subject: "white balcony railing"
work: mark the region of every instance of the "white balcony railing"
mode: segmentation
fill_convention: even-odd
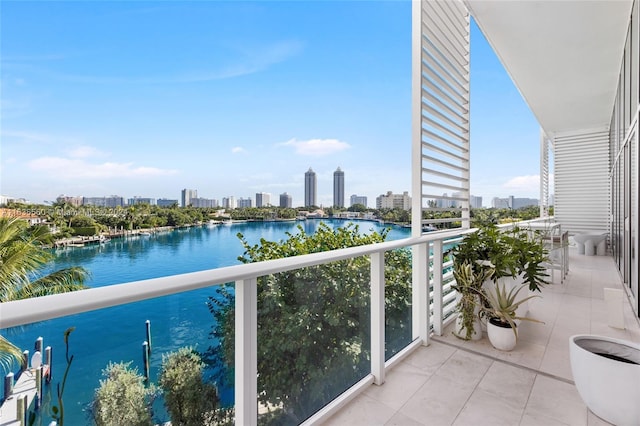
[[[427,345],[430,332],[441,334],[445,325],[454,318],[455,295],[449,287],[454,283],[451,271],[451,260],[445,262],[444,255],[447,245],[454,243],[467,233],[475,230],[458,230],[434,232],[419,237],[268,261],[220,268],[204,271],[88,289],[81,291],[4,303],[0,305],[0,329],[26,325],[42,321],[204,288],[235,281],[235,423],[243,425],[257,425],[258,408],[257,395],[257,278],[267,275],[364,256],[370,256],[371,288],[370,314],[371,328],[371,367],[368,375],[305,422],[311,424],[339,409],[370,383],[384,384],[385,369],[390,367],[420,345]],[[413,248],[412,343],[385,362],[385,299],[384,252],[405,247]]]

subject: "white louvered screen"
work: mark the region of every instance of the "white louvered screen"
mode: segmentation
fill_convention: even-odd
[[[413,18],[413,136],[413,223],[432,224],[439,228],[469,227],[469,17],[469,13],[460,1],[414,1]],[[414,235],[422,230],[414,226]]]
[[[555,217],[562,227],[572,233],[591,232],[606,233],[609,229],[610,216],[609,145],[609,131],[604,129],[600,131],[586,131],[554,136],[555,204],[554,211]]]
[[[540,217],[549,217],[549,141],[542,128],[540,130],[540,153],[541,157],[540,166]]]

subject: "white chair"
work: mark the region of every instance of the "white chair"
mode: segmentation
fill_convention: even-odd
[[[543,237],[543,242],[548,252],[549,261],[545,265],[547,269],[551,271],[551,282],[554,282],[555,274],[556,270],[560,272],[560,283],[563,284],[565,278],[569,271],[569,261],[568,248],[569,244],[568,239],[568,231],[562,232],[559,224],[553,226]]]

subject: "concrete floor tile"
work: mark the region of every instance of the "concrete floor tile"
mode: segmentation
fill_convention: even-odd
[[[537,374],[524,414],[537,418],[549,417],[559,422],[570,425],[587,425],[587,409],[574,386],[570,384]]]
[[[381,386],[375,384],[368,387],[364,394],[369,397],[387,405],[397,410],[408,401],[409,398],[419,389],[423,386],[430,376],[424,373],[422,369],[407,364],[403,366],[399,366],[393,369],[387,374],[385,383]]]
[[[445,376],[433,375],[413,396],[398,412],[416,421],[431,425],[451,425],[462,409],[475,389],[475,385],[470,383],[459,383],[451,380]]]
[[[548,347],[547,348],[543,357],[539,370],[543,372],[569,380],[573,380],[573,376],[571,370],[570,359],[568,355],[568,340],[567,343],[567,349],[563,349]]]
[[[519,423],[523,413],[523,407],[516,407],[510,401],[479,389],[473,393],[459,415],[452,424],[455,426],[466,426],[470,425],[489,426],[505,426],[516,425]]]
[[[435,375],[446,378],[447,380],[459,383],[476,385],[482,378],[493,361],[483,356],[473,354],[463,350],[458,350],[436,371]]]
[[[353,426],[368,426],[383,425],[396,414],[396,410],[365,395],[359,395],[345,407],[321,425],[326,426],[342,426],[346,425]]]
[[[404,415],[398,412],[384,425],[387,426],[425,426],[431,423],[427,423],[419,422]],[[424,419],[427,420],[429,419]]]
[[[535,379],[535,373],[521,368],[516,367],[500,362],[494,362],[489,369],[479,384],[478,389],[497,398],[509,402],[514,408],[523,409],[526,404]]]

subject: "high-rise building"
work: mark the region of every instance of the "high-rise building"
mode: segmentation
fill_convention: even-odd
[[[350,206],[355,206],[353,205],[360,204],[366,206],[367,206],[367,197],[365,196],[361,196],[354,194],[350,196]]]
[[[116,195],[112,195],[108,197],[83,197],[83,205],[89,205],[103,207],[124,207],[124,198],[120,196]]]
[[[344,173],[339,166],[335,172],[334,171],[333,178],[333,203],[334,207],[338,207],[341,208],[345,206],[344,199]]]
[[[292,196],[286,193],[285,191],[283,194],[280,194],[280,199],[279,206],[282,208],[291,208],[292,206]]]
[[[483,199],[482,196],[477,196],[471,195],[470,198],[470,207],[473,208],[482,208],[482,203]]]
[[[261,193],[256,193],[256,207],[267,207],[271,205],[271,201],[270,200],[271,194],[269,193],[259,192]]]
[[[238,208],[251,208],[253,203],[251,198],[242,198],[242,197],[238,199],[238,204],[237,202]],[[260,207],[258,206],[256,205],[256,207]]]
[[[134,198],[129,198],[128,201],[128,205],[132,206],[133,205],[145,204],[152,205],[156,205],[156,199],[154,198],[145,197],[137,196],[132,197]]]
[[[388,209],[398,208],[406,210],[411,210],[411,198],[406,190],[403,194],[393,194],[392,191],[388,191],[386,195],[381,195],[376,198],[376,209],[390,208]]]
[[[183,189],[181,193],[181,199],[182,203],[181,205],[182,207],[186,207],[190,205],[191,204],[191,200],[192,198],[196,198],[198,197],[197,192],[197,190],[187,189]]]
[[[176,199],[171,199],[159,198],[161,199],[157,199],[157,206],[162,207],[167,207],[178,206],[180,202]]]
[[[317,184],[316,173],[310,168],[305,174],[305,195],[304,206],[307,207],[313,206],[317,206]]]
[[[222,198],[222,207],[226,209],[234,209],[237,207],[237,203],[235,197],[233,196],[228,196],[230,197],[226,197]]]
[[[218,207],[218,200],[216,199],[210,199],[197,197],[195,198],[191,198],[190,203],[191,207],[204,208],[213,208]]]
[[[70,205],[70,206],[77,207],[81,206],[83,203],[83,197],[81,196],[69,196],[61,195],[57,197],[56,202],[61,203],[63,202]],[[6,204],[6,201],[2,203],[2,204]]]

